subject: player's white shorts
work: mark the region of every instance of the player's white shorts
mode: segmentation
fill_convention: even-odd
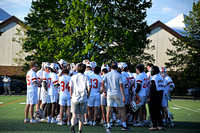
[[[46,90],[42,87],[41,92],[41,96],[42,104],[48,103],[47,102],[47,94]]]
[[[113,107],[117,108],[118,107],[116,102],[114,102],[113,105]]]
[[[107,98],[105,98],[105,94],[103,92],[101,95],[101,105],[107,106]]]
[[[132,98],[130,94],[125,94],[125,104],[128,105],[131,103]]]
[[[144,96],[140,95],[142,96],[139,95],[141,103],[140,101],[140,104],[141,106],[144,105],[145,101],[145,97],[147,96]]]
[[[38,87],[38,100],[42,100],[41,95],[42,97],[42,88],[40,87]]]
[[[88,100],[87,105],[90,107],[95,107],[100,106],[100,95],[96,95],[98,96],[90,96]]]
[[[161,105],[163,107],[167,107],[168,105],[168,100],[166,96],[164,96],[162,100]]]
[[[52,103],[57,102],[57,95],[47,95],[47,103]]]
[[[37,104],[37,92],[27,92],[27,96],[26,100],[27,104],[28,104],[32,105]]]
[[[123,97],[120,95],[113,95],[109,96],[108,94],[107,99],[107,106],[113,106],[114,102],[116,102],[118,107],[123,107],[124,105],[123,101]]]
[[[66,106],[71,106],[71,99],[69,98],[60,98],[59,101],[59,105],[63,106],[68,105]]]

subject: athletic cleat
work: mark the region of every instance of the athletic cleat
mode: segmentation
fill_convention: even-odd
[[[75,126],[72,126],[70,127],[71,133],[75,133]]]
[[[52,118],[51,121],[51,123],[57,123],[56,119],[54,118]]]
[[[123,125],[122,130],[122,131],[126,131],[131,129],[130,128],[126,126],[125,128]]]
[[[62,121],[61,121],[56,124],[58,125],[64,125],[66,124]]]
[[[89,125],[92,126],[93,125],[91,120],[90,122],[89,120]]]
[[[95,122],[93,122],[93,126],[96,126],[98,124]]]
[[[30,119],[28,118],[27,117],[24,121],[24,123],[30,123]]]
[[[148,129],[151,131],[156,131],[157,129],[157,127],[152,127]]]
[[[47,122],[47,119],[45,118],[40,120],[42,121],[40,122]]]
[[[111,127],[107,127],[106,130],[106,132],[111,132]]]
[[[31,118],[30,123],[36,123],[38,122],[34,119],[32,119]]]
[[[51,117],[49,117],[51,116],[47,117],[47,123],[51,123]]]

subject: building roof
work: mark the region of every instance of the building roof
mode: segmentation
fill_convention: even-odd
[[[184,23],[186,15],[184,14],[180,14],[180,15],[169,21],[170,22],[165,23],[166,25],[174,30],[178,33],[183,36],[185,35],[184,32],[185,34],[184,28],[188,26]]]
[[[186,15],[185,14],[181,14],[178,16],[166,23],[165,24],[160,21],[159,20],[154,23],[153,24],[149,26],[151,30],[156,29],[154,28],[160,27],[162,28],[171,34],[180,39],[182,37],[186,34],[183,33],[185,33],[184,28],[188,26],[184,23]]]
[[[159,21],[157,21],[151,25],[149,26],[151,30],[156,29],[154,28],[160,27],[168,32],[179,39],[182,38],[182,35],[177,32],[176,31],[169,27],[165,24],[158,20]]]
[[[14,16],[11,16],[11,17],[0,23],[0,29],[4,27],[13,22],[18,23],[16,24],[21,24],[19,23],[23,24],[25,22],[23,22]]]
[[[0,9],[0,23],[11,17],[12,16],[1,8]]]

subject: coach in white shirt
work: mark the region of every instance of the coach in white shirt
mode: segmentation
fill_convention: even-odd
[[[83,131],[82,130],[82,127],[84,119],[84,113],[88,112],[87,111],[87,101],[90,95],[91,87],[91,83],[89,82],[89,78],[85,75],[84,74],[85,68],[86,70],[86,65],[85,65],[81,63],[78,66],[78,73],[77,75],[73,75],[71,79],[69,84],[70,88],[71,104],[72,119],[71,120],[71,132],[74,133],[75,133],[75,121],[77,118],[78,113],[79,115],[79,132]]]
[[[112,109],[114,102],[116,102],[119,108],[119,112],[121,113],[122,122],[123,126],[122,130],[127,130],[131,129],[127,127],[126,124],[126,117],[124,105],[125,101],[124,90],[123,86],[122,77],[117,71],[118,66],[116,62],[113,62],[111,66],[111,72],[110,72],[104,76],[104,78],[102,82],[102,88],[105,94],[106,92],[107,94],[107,104],[108,108],[107,113],[107,131],[110,132],[111,130],[110,115],[112,111]],[[105,86],[105,82],[107,85],[107,93],[105,87]]]

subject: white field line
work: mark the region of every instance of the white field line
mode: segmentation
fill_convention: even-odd
[[[173,105],[183,109],[189,110],[195,112],[200,113],[200,111],[194,110],[189,108],[183,107],[175,104]]]

